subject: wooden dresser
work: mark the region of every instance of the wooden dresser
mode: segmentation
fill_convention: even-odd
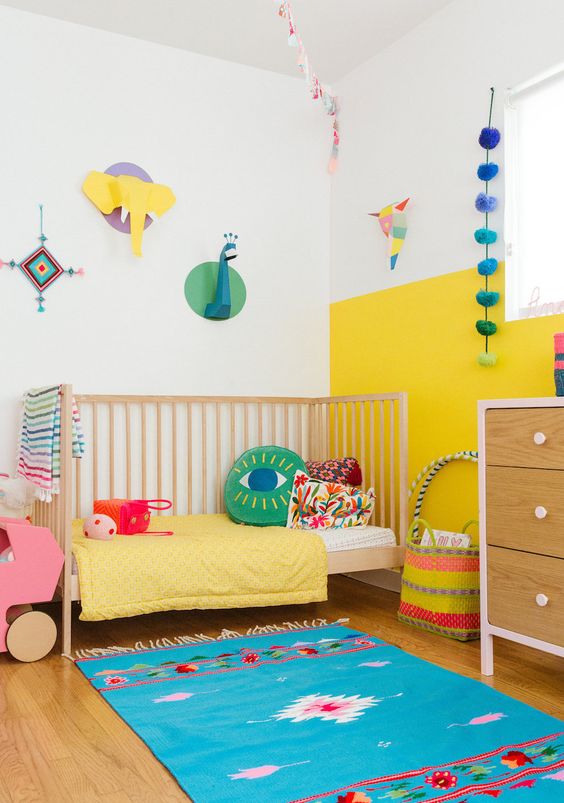
[[[564,398],[541,398],[482,401],[478,403],[479,447],[481,600],[481,642],[482,674],[493,675],[493,636],[501,637],[564,657]]]

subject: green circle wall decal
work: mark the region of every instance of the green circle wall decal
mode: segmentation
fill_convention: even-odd
[[[221,252],[219,262],[207,262],[197,265],[186,278],[184,291],[187,302],[194,312],[202,317],[212,320],[224,320],[235,317],[242,309],[246,300],[246,288],[243,280],[237,271],[228,264],[237,256],[236,247],[237,235],[224,235],[226,242]]]

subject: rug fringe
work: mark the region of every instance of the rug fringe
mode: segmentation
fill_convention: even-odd
[[[202,643],[208,643],[250,636],[309,629],[333,625],[339,625],[348,622],[349,618],[344,618],[328,623],[326,619],[318,618],[310,621],[306,620],[302,621],[284,622],[280,625],[275,624],[262,626],[258,625],[250,628],[244,633],[224,628],[217,637],[213,638],[202,633],[191,636],[177,636],[171,639],[167,637],[150,640],[146,643],[141,641],[136,642],[133,647],[110,646],[103,648],[75,649],[75,660],[131,653],[140,651]]]

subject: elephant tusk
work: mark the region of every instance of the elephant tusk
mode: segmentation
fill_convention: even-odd
[[[146,214],[153,222],[157,220],[158,218],[158,216],[156,212],[152,211],[147,211]]]
[[[122,206],[121,209],[121,219],[122,223],[125,223],[128,215],[129,214],[129,210],[124,206]]]

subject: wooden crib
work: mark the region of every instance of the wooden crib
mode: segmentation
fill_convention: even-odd
[[[408,509],[407,452],[407,394],[400,393],[318,398],[102,395],[76,395],[85,435],[86,453],[82,459],[72,460],[72,387],[65,384],[62,388],[61,421],[61,490],[52,503],[37,502],[33,522],[50,528],[65,554],[65,564],[59,585],[63,610],[63,653],[71,652],[71,601],[77,598],[77,579],[72,572],[72,520],[90,515],[94,498],[171,498],[175,515],[224,512],[223,487],[228,470],[239,454],[254,446],[271,444],[293,449],[305,459],[356,456],[362,468],[365,488],[374,486],[378,498],[371,523],[394,530],[398,546],[329,552],[329,574],[403,566]]]

